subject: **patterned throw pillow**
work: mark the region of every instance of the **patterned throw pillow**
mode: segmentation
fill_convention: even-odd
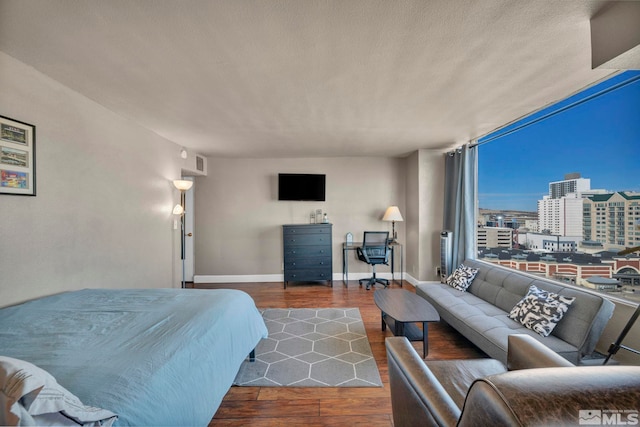
[[[524,326],[532,330],[545,337],[549,335],[567,311],[576,297],[566,297],[537,288],[535,285],[531,285],[527,294],[519,303],[514,306],[509,315],[510,318],[520,323]]]
[[[479,270],[461,264],[446,280],[446,283],[456,289],[462,291],[466,291],[467,289],[473,281]]]

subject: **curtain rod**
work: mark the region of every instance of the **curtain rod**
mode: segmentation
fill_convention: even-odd
[[[504,133],[499,134],[481,142],[472,143],[469,147],[473,147],[484,144],[509,135],[554,116],[562,112],[566,111],[584,103],[633,83],[640,80],[640,75],[636,75],[624,81],[595,93],[585,98],[578,100],[559,109],[548,113],[540,117],[529,122],[524,123]],[[524,119],[517,119],[514,123]],[[529,116],[536,113],[532,113],[527,116]]]

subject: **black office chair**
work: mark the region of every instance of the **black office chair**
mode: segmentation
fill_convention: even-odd
[[[386,289],[390,281],[386,279],[376,277],[376,265],[383,264],[388,265],[390,251],[388,243],[389,231],[382,232],[376,231],[364,231],[363,246],[356,248],[358,259],[371,265],[373,269],[373,277],[359,280],[361,287],[363,282],[367,281],[366,290],[377,283],[383,284]]]

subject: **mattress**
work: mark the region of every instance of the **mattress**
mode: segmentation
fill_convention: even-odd
[[[267,329],[251,297],[243,291],[233,290],[161,289],[121,290],[88,289],[45,297],[0,310],[0,355],[28,361],[52,374],[60,384],[78,397],[84,404],[107,409],[119,415],[115,425],[207,425],[230,387],[242,362],[261,339],[267,337]]]

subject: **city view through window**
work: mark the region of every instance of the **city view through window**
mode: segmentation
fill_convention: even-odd
[[[584,287],[640,303],[640,249],[631,252],[631,248],[640,247],[640,72],[628,70],[480,139],[478,157],[478,183],[477,242],[479,259]]]

